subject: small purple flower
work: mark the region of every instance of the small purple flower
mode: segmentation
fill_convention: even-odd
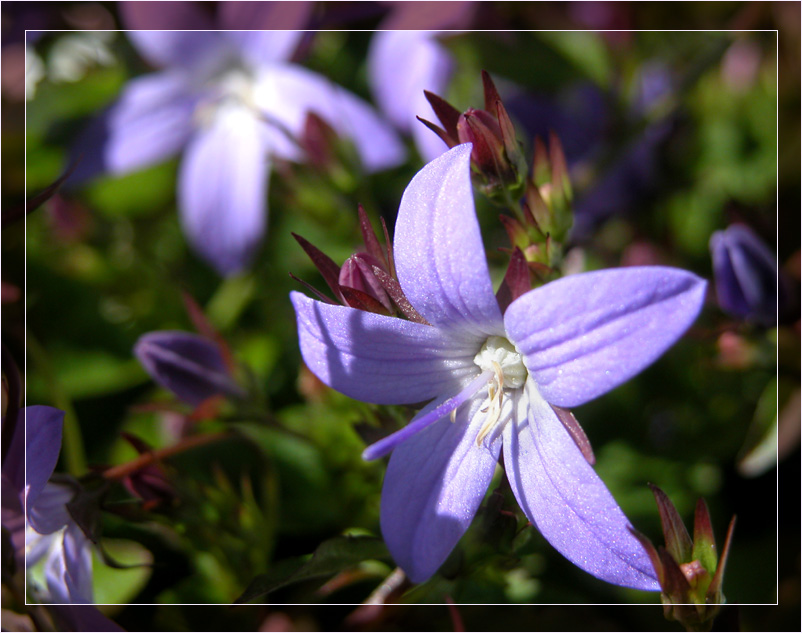
[[[355,399],[381,404],[407,404],[430,401],[405,428],[367,448],[363,457],[373,460],[392,451],[382,493],[381,522],[383,535],[394,558],[414,582],[423,582],[437,570],[470,524],[489,485],[502,449],[509,485],[525,514],[555,548],[584,570],[611,583],[648,590],[659,589],[650,560],[630,530],[630,524],[561,421],[554,407],[576,407],[614,388],[649,365],[679,338],[699,313],[706,283],[691,273],[666,267],[629,268],[572,275],[528,292],[511,303],[503,316],[494,296],[474,208],[470,176],[470,144],[454,148],[419,171],[404,193],[398,215],[394,244],[397,277],[410,303],[429,323],[422,324],[315,301],[296,291],[290,295],[296,310],[301,351],[306,364],[323,382]]]
[[[141,336],[134,348],[134,354],[153,379],[162,386],[171,391],[181,400],[193,406],[197,406],[210,397],[220,394],[237,396],[244,394],[230,376],[219,346],[212,341],[199,335],[181,331],[155,331]]]
[[[715,232],[711,237],[710,244],[718,302],[722,309],[734,316],[769,326],[776,324],[778,303],[778,270],[774,255],[753,231],[744,225],[735,224],[722,231]]]
[[[93,603],[91,543],[71,516],[66,506],[74,497],[74,490],[68,486],[50,481],[60,454],[64,412],[48,406],[30,406],[21,411],[8,459],[3,465],[3,525],[9,530],[18,565],[23,561],[28,568],[45,558],[44,569],[47,588],[37,597],[48,602],[67,604]],[[25,448],[22,452],[23,437]]]
[[[305,158],[299,142],[308,113],[315,112],[344,137],[352,140],[365,169],[374,171],[392,167],[403,160],[404,148],[392,130],[364,101],[317,74],[288,62],[304,33],[300,31],[130,31],[129,38],[145,59],[164,70],[130,80],[119,99],[85,135],[78,149],[87,153],[84,172],[102,169],[120,175],[161,161],[183,150],[184,154],[179,171],[178,200],[183,228],[194,249],[223,275],[239,273],[248,266],[265,233],[267,184],[272,157],[297,162]],[[220,8],[223,27],[241,28],[239,12]],[[200,12],[187,3],[162,3],[179,11]],[[102,149],[99,166],[91,163],[94,146]]]

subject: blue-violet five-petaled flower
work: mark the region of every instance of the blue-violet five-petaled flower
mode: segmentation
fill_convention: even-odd
[[[365,169],[373,172],[401,163],[405,149],[389,125],[364,101],[321,76],[288,61],[303,36],[301,31],[130,31],[128,36],[145,59],[164,70],[133,79],[110,109],[86,131],[76,150],[85,153],[80,168],[83,177],[101,169],[120,175],[161,161],[185,149],[178,176],[178,204],[184,231],[193,248],[222,275],[237,274],[248,266],[264,235],[266,224],[266,197],[271,158],[298,161],[305,159],[299,142],[308,113],[316,113],[344,137],[352,141]]]
[[[511,489],[524,513],[550,543],[576,565],[604,581],[645,590],[659,589],[649,557],[629,530],[629,522],[552,407],[576,407],[616,387],[649,365],[682,335],[696,317],[705,294],[705,282],[689,272],[665,267],[636,267],[572,275],[532,290],[511,303],[503,316],[493,292],[473,202],[470,175],[470,143],[457,146],[421,169],[406,189],[399,208],[394,243],[397,276],[407,298],[428,325],[319,302],[294,291],[291,297],[297,314],[300,348],[306,364],[325,384],[355,399],[380,404],[407,404],[430,401],[406,427],[365,449],[364,458],[375,459],[392,451],[382,492],[381,527],[388,549],[413,582],[424,582],[439,568],[471,522],[487,490],[501,452]]]

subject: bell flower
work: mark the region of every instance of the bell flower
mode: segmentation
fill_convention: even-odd
[[[630,268],[573,275],[528,292],[511,303],[503,316],[494,296],[472,198],[469,144],[459,145],[423,168],[412,180],[401,200],[394,241],[396,273],[407,299],[429,324],[422,324],[313,300],[295,291],[291,296],[297,315],[300,348],[307,366],[327,385],[355,399],[380,404],[406,404],[430,401],[405,428],[367,448],[363,457],[373,460],[392,451],[382,491],[381,529],[391,553],[413,582],[424,582],[439,568],[469,525],[484,496],[502,452],[509,484],[524,513],[554,547],[579,567],[608,582],[648,590],[659,589],[651,562],[630,530],[629,522],[558,416],[614,388],[646,367],[679,338],[699,313],[706,283],[689,272],[665,267]]]
[[[24,562],[27,567],[31,567],[44,558],[45,589],[37,597],[51,603],[74,604],[93,603],[91,543],[69,513],[67,506],[74,496],[74,490],[66,485],[50,481],[60,454],[64,412],[48,406],[29,406],[19,412],[19,419],[15,429],[9,456],[3,464],[3,526],[9,530],[17,564]]]
[[[84,135],[77,150],[86,153],[81,172],[103,170],[116,174],[124,174],[161,161],[184,150],[178,178],[178,205],[184,231],[193,248],[223,276],[238,273],[248,266],[265,233],[268,177],[272,158],[301,162],[306,159],[299,143],[308,114],[314,112],[354,144],[365,170],[374,171],[394,166],[403,160],[404,148],[392,129],[364,101],[315,73],[288,61],[305,33],[297,31],[130,31],[128,37],[145,59],[162,70],[133,79],[101,119]],[[227,26],[226,17],[237,7],[222,11],[222,26]]]

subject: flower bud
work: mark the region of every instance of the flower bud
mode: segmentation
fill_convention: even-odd
[[[666,545],[655,548],[649,539],[633,530],[651,559],[662,590],[661,597],[666,619],[679,621],[688,631],[710,630],[713,620],[725,601],[722,591],[723,577],[736,517],[731,520],[721,556],[717,555],[715,541],[708,509],[703,499],[698,500],[695,513],[693,539],[689,535],[676,509],[666,494],[655,486],[651,486],[659,509]]]
[[[209,398],[219,394],[239,396],[244,394],[230,376],[219,347],[213,342],[201,336],[181,331],[158,331],[148,333],[140,337],[134,348],[134,354],[153,379],[162,386],[171,391],[181,400],[196,407]]]
[[[393,314],[392,302],[385,291],[383,286],[374,272],[374,267],[385,269],[378,259],[367,253],[361,252],[349,257],[340,269],[339,282],[342,293],[343,287],[356,290],[375,300],[385,308],[387,314]],[[347,303],[351,303],[346,296]]]
[[[751,320],[766,326],[775,325],[777,318],[778,286],[778,274],[776,260],[766,245],[745,225],[735,224],[725,230],[714,233],[711,238],[710,245],[718,302],[721,308],[732,315],[747,320]]]

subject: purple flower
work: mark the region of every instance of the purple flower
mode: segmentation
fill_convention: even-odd
[[[267,182],[272,158],[301,162],[305,158],[298,142],[308,114],[313,111],[354,144],[365,169],[374,172],[401,163],[405,150],[393,131],[363,100],[314,73],[288,61],[304,33],[297,31],[131,31],[128,36],[145,59],[164,70],[129,81],[118,100],[85,135],[79,149],[91,154],[93,146],[102,147],[101,168],[120,175],[157,162],[184,150],[179,172],[178,200],[183,228],[193,248],[223,275],[237,274],[248,266],[265,233]],[[224,28],[238,21],[238,11],[221,9]],[[84,172],[99,168],[87,158]],[[191,3],[161,3],[165,5],[186,5]]]
[[[410,183],[400,203],[394,242],[397,277],[409,301],[430,326],[316,301],[296,292],[290,295],[296,310],[301,351],[306,364],[325,383],[355,399],[382,404],[405,404],[430,401],[405,428],[367,448],[363,457],[373,460],[392,451],[382,493],[381,522],[383,535],[394,558],[414,582],[424,581],[438,569],[469,525],[489,485],[502,448],[508,480],[523,511],[555,548],[584,570],[608,582],[648,590],[659,589],[651,563],[637,539],[630,534],[628,521],[561,421],[554,407],[576,407],[614,388],[646,367],[683,334],[700,310],[706,283],[689,272],[663,267],[628,268],[573,275],[528,292],[511,303],[503,317],[493,292],[473,203],[470,176],[470,144],[459,145],[425,167]]]
[[[439,95],[445,92],[453,72],[453,62],[451,54],[435,39],[439,32],[400,30],[396,31],[381,31],[374,34],[368,56],[368,70],[372,90],[378,104],[398,129],[413,136],[417,148],[424,160],[429,161],[440,155],[448,149],[444,142],[417,120],[416,116],[429,120],[436,120],[435,114],[425,97],[424,89]]]
[[[17,563],[24,561],[28,568],[43,559],[47,589],[36,597],[48,602],[68,604],[93,602],[92,583],[92,561],[90,541],[72,518],[66,506],[74,497],[74,490],[68,486],[49,481],[57,463],[60,452],[64,412],[48,406],[29,406],[20,412],[9,456],[3,466],[3,524],[10,533]],[[24,442],[25,451],[20,450]]]
[[[218,394],[231,395],[242,395],[242,391],[231,378],[220,349],[213,341],[195,334],[179,331],[158,331],[145,334],[138,340],[134,348],[134,354],[153,379],[162,386],[171,391],[180,399],[193,406],[198,406],[205,400]]]
[[[773,254],[754,232],[744,225],[735,224],[722,231],[715,232],[711,237],[710,244],[718,302],[722,309],[736,317],[755,321],[766,326],[774,325],[777,320],[778,294],[778,273],[776,261]]]

